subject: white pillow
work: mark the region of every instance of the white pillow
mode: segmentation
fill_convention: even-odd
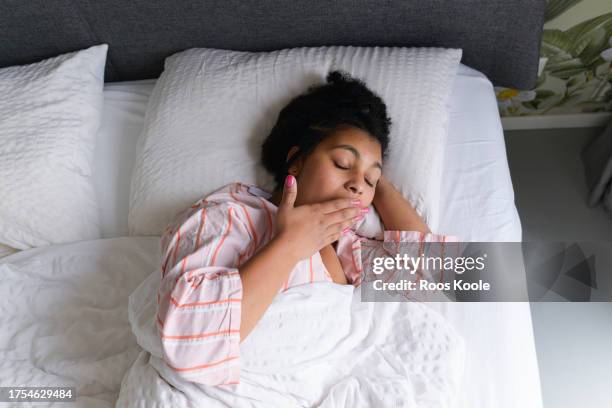
[[[294,97],[304,92],[309,86],[324,83],[328,71],[341,69],[362,80],[385,101],[392,124],[388,158],[383,164],[385,175],[411,202],[432,229],[437,228],[444,146],[448,116],[447,104],[462,53],[462,49],[330,46],[332,47],[300,48],[258,53],[211,49],[191,49],[167,57],[164,70],[149,100],[143,131],[139,138],[130,194],[129,230],[131,235],[160,235],[177,212],[229,182],[236,181],[256,184],[271,191],[273,180],[260,163],[261,144],[273,126],[280,110]]]
[[[19,249],[98,238],[100,234],[97,203],[91,177],[95,133],[99,126],[103,101],[104,68],[108,46],[103,44],[31,64],[0,69],[0,243]]]

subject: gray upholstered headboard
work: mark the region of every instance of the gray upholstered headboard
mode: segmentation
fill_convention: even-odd
[[[497,85],[526,89],[535,87],[546,0],[249,0],[1,0],[0,5],[0,67],[35,62],[44,58],[102,43],[109,43],[106,77],[107,82],[158,77],[162,70],[164,58],[178,51],[194,47],[204,47],[259,51],[301,46],[337,45],[386,46],[433,46],[463,49],[463,63],[484,73]]]

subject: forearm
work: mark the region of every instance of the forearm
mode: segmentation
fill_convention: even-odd
[[[373,203],[383,223],[386,230],[414,231],[418,231],[427,233],[431,232],[408,200],[405,199],[386,178],[382,177],[379,181]]]
[[[284,283],[285,283],[298,261],[286,251],[286,247],[281,237],[276,236],[257,253],[253,256],[239,268],[243,291],[241,310],[241,317],[240,334],[241,342],[245,339],[263,315]]]

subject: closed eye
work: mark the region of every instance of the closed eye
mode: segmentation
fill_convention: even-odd
[[[335,162],[334,161],[335,166],[339,168],[344,170],[348,170],[348,167],[343,167],[338,164]]]
[[[341,166],[338,163],[334,162],[334,165],[338,168],[345,170],[347,170],[350,168]],[[370,180],[365,179],[366,183],[371,187],[374,187],[374,184],[369,181]]]

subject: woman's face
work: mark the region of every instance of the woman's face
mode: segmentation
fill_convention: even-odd
[[[382,153],[380,143],[364,131],[355,127],[344,127],[320,142],[307,158],[300,157],[290,168],[297,180],[298,194],[294,205],[310,204],[338,198],[357,198],[361,200],[363,207],[370,206],[375,193],[376,184],[382,173]],[[293,147],[289,152],[287,158],[297,151],[297,147]]]

